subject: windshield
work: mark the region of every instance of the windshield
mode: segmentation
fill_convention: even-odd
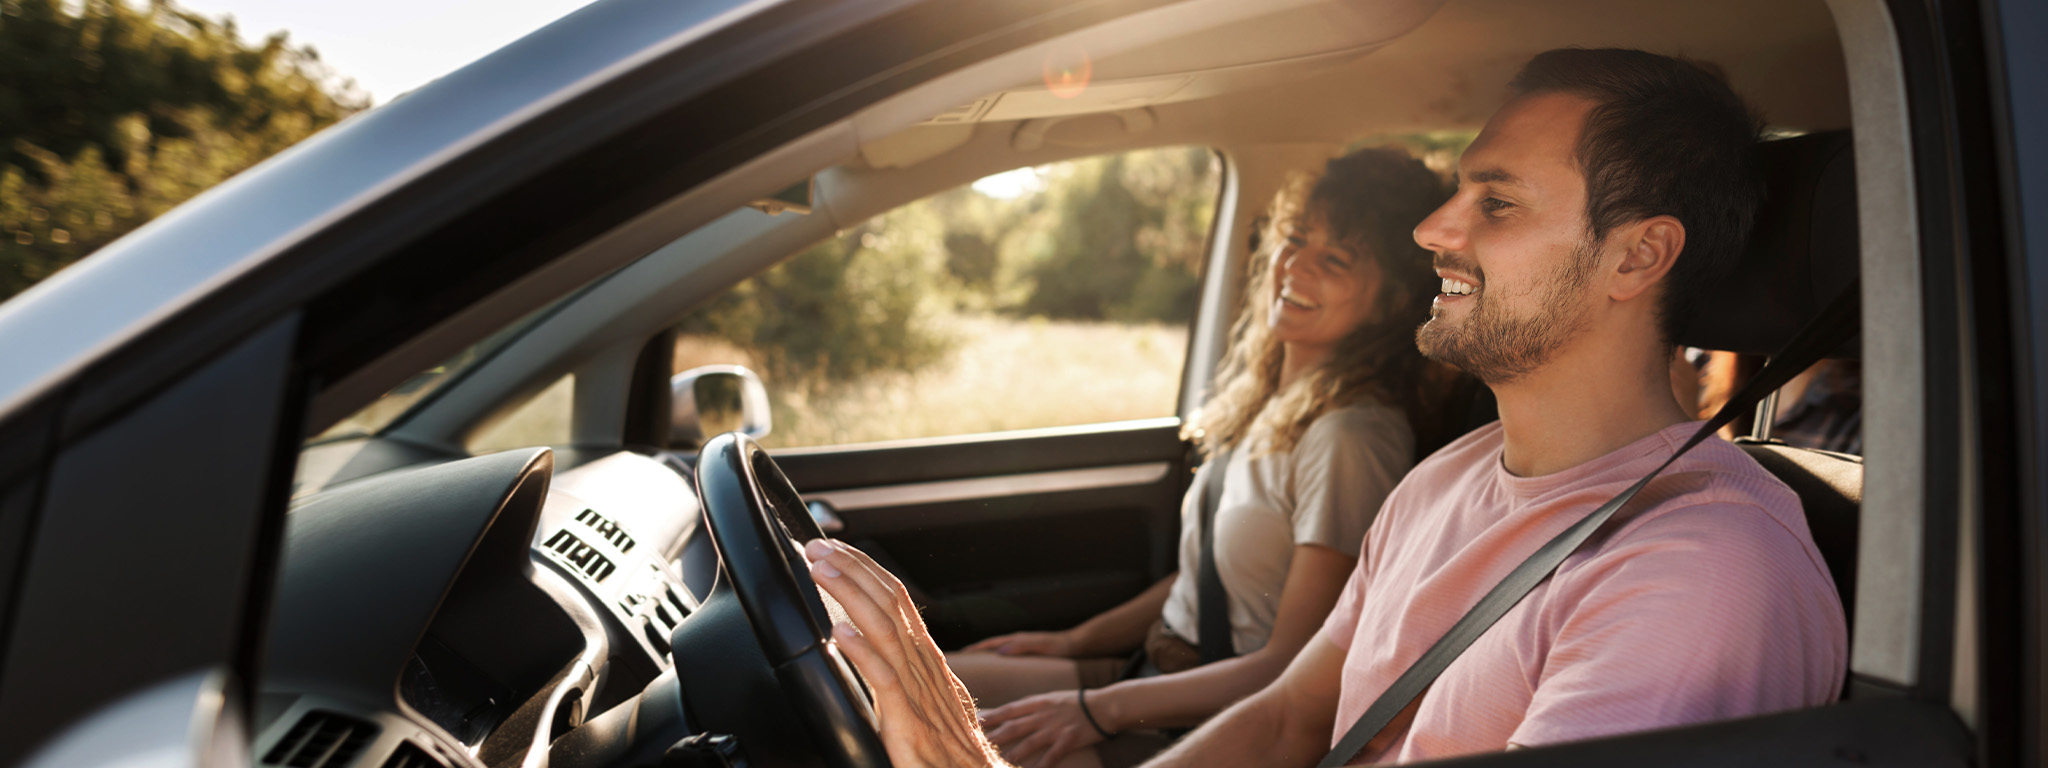
[[[442,363],[422,371],[307,441],[307,445],[343,439],[376,435],[398,422],[417,406],[429,400],[431,396],[501,350],[541,319],[554,311],[565,299],[557,299],[454,355]]]

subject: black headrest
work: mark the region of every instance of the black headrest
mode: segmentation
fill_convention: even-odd
[[[1767,141],[1757,149],[1765,181],[1765,198],[1759,210],[1750,244],[1727,279],[1702,302],[1697,313],[1674,341],[1687,346],[1760,355],[1774,354],[1857,277],[1859,253],[1854,170],[1849,131],[1835,131]]]

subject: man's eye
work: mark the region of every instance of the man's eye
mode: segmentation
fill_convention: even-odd
[[[1487,197],[1480,200],[1480,206],[1485,213],[1489,215],[1497,215],[1509,208],[1513,207],[1513,204],[1493,197]]]

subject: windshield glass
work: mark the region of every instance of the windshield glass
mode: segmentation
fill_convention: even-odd
[[[447,360],[416,374],[356,412],[306,441],[306,446],[341,439],[375,435],[397,423],[416,406],[429,400],[431,396],[498,352],[561,304],[564,298],[548,304],[452,356]]]

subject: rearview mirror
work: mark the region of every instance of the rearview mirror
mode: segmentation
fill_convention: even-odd
[[[672,376],[672,427],[670,446],[677,450],[695,451],[712,436],[736,430],[757,441],[771,433],[772,421],[765,386],[757,375],[745,367],[734,365],[711,365],[691,369]]]

